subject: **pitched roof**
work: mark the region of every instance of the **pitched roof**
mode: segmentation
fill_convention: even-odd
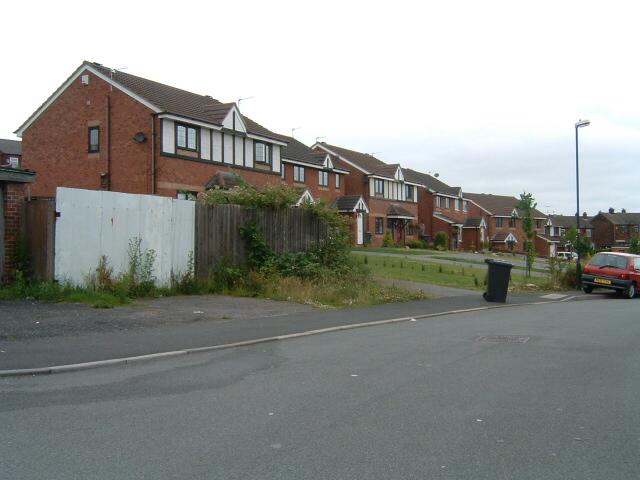
[[[364,199],[359,195],[347,195],[343,196],[338,196],[334,201],[331,208],[336,208],[340,212],[352,212],[356,210],[358,203],[362,200],[361,208],[364,207],[363,209],[368,212],[368,208],[364,202]]]
[[[381,170],[386,171],[387,164],[369,154],[359,152],[328,144],[324,142],[319,142],[318,145],[325,147],[332,152],[354,164],[361,169],[372,174],[381,169]],[[393,174],[390,175],[392,179],[395,173],[395,168]]]
[[[636,225],[640,224],[640,213],[609,213],[601,212],[597,215],[601,215],[612,223],[616,225]]]
[[[16,140],[4,139],[0,139],[0,153],[12,155],[22,155],[21,146],[21,141]]]
[[[511,215],[519,200],[512,196],[508,196],[479,193],[472,193],[464,192],[463,197],[468,199],[479,205],[490,212],[495,216],[511,216]],[[536,209],[534,209],[533,214],[534,218],[545,218],[548,216]]]
[[[467,217],[464,222],[463,227],[466,228],[478,228],[481,226],[483,219],[482,217]]]
[[[198,94],[113,69],[96,62],[84,61],[80,67],[67,81],[63,86],[87,67],[96,71],[156,108],[161,112],[174,114],[183,117],[220,126],[233,106],[237,107],[235,103],[224,103],[209,96]],[[283,136],[269,130],[245,116],[241,115],[249,133],[282,141]],[[37,116],[38,112],[45,107],[60,92],[58,88],[18,130],[22,129]]]
[[[496,232],[491,239],[491,242],[505,243],[509,237],[513,237],[517,243],[518,240],[517,237],[514,233],[510,232]]]
[[[433,215],[435,217],[452,225],[461,225],[461,221],[453,219],[439,212],[434,212]]]
[[[396,204],[391,204],[388,208],[386,213],[388,217],[400,217],[415,218],[415,215],[410,212],[400,205]]]
[[[559,237],[553,237],[545,234],[537,233],[536,232],[536,236],[546,241],[548,242],[546,243],[559,243]]]
[[[321,166],[324,164],[326,153],[320,153],[312,149],[306,145],[292,137],[286,137],[287,146],[282,148],[281,153],[282,158],[288,159]]]
[[[402,169],[406,180],[423,185],[427,188],[436,192],[437,193],[442,193],[446,195],[458,196],[460,192],[460,187],[452,187],[430,175],[407,168]]]
[[[568,228],[575,227],[576,221],[576,216],[558,215],[548,215],[551,221],[553,226]],[[586,217],[580,216],[580,228],[593,228],[590,222],[593,217]]]

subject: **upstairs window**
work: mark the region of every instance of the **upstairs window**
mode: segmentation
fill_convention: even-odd
[[[413,201],[414,199],[414,186],[412,185],[405,185],[405,200]]]
[[[464,212],[468,212],[469,202],[466,200],[464,200],[463,203],[463,210]]]
[[[374,179],[374,194],[377,195],[384,195],[384,180],[378,179]]]
[[[96,127],[89,127],[88,132],[88,153],[94,153],[99,152],[100,148],[100,142],[99,127],[95,126]]]
[[[286,178],[286,169],[285,164],[281,162],[281,178],[284,179]]]
[[[318,172],[319,180],[319,186],[328,186],[328,172],[326,171],[320,171]]]
[[[456,211],[458,211],[462,208],[460,208],[460,204],[461,200],[459,199],[455,199],[454,202],[454,207]]]
[[[511,228],[515,228],[516,224],[516,218],[514,217],[510,217],[509,220],[509,227]]]
[[[271,157],[272,153],[271,149],[271,145],[261,142],[254,142],[255,154],[255,161],[258,163],[267,164],[271,164]]]
[[[446,209],[450,209],[451,208],[450,201],[451,199],[449,197],[445,197],[445,207]]]
[[[496,219],[495,217],[495,226],[499,228],[503,226],[503,219],[501,217],[497,217]]]
[[[294,165],[293,170],[294,178],[294,182],[304,183],[305,181],[305,171],[304,167]]]
[[[340,174],[335,173],[335,188],[338,189],[339,189],[341,185],[340,184],[341,181]]]
[[[441,198],[440,196],[436,196],[435,201],[436,207],[440,208],[441,206]]]
[[[198,146],[197,137],[197,131],[195,127],[193,127],[181,124],[176,124],[176,144],[177,148],[196,151]]]

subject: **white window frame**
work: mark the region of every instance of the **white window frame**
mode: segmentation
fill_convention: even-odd
[[[328,172],[323,170],[319,170],[318,173],[318,182],[319,186],[328,187],[329,181],[329,174]]]
[[[294,165],[293,168],[293,178],[294,182],[303,183],[305,182],[305,167]]]
[[[441,208],[442,201],[441,199],[442,197],[438,195],[436,195],[435,201],[436,207]]]
[[[380,179],[374,178],[374,195],[379,195],[384,196],[385,192],[385,184],[384,180]]]
[[[340,188],[341,176],[340,174],[336,173],[335,176],[335,188],[338,189]]]

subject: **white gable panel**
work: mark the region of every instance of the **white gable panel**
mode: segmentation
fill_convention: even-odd
[[[333,163],[329,155],[327,155],[324,162],[323,167],[329,169],[333,169],[334,167]]]
[[[254,164],[254,151],[253,140],[248,138],[245,138],[245,166],[248,167],[253,168]]]
[[[370,197],[374,197],[375,195],[374,179],[372,177],[370,180],[369,178],[370,196]]]
[[[233,163],[233,138],[231,135],[223,134],[223,143],[224,155],[223,157],[224,163],[231,164]]]
[[[398,167],[398,168],[395,175],[395,179],[400,181],[404,181],[404,177],[402,171],[400,167]]]
[[[216,162],[222,162],[222,134],[219,132],[213,131],[211,132],[212,140],[212,152],[211,159]]]
[[[280,146],[276,145],[272,145],[272,170],[275,172],[280,172],[281,170]]]
[[[231,130],[235,130],[241,132],[246,133],[246,127],[236,108],[234,106],[228,113],[222,123],[223,127]]]
[[[162,151],[165,153],[175,154],[175,132],[174,121],[172,120],[162,119]]]
[[[211,160],[211,130],[203,127],[201,127],[201,158],[207,160]]]
[[[237,165],[243,165],[243,137],[235,137],[235,159],[234,163]]]

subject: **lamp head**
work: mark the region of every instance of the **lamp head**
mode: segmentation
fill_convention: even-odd
[[[585,127],[590,125],[590,121],[588,120],[579,120],[575,125],[576,129],[577,128]]]

